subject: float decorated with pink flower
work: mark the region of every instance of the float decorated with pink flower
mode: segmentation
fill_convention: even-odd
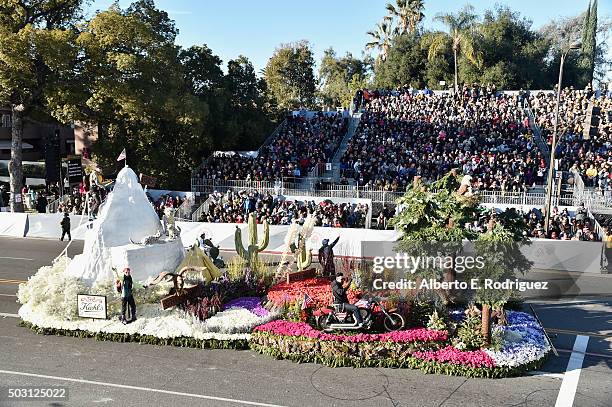
[[[448,176],[430,188],[416,184],[399,203],[407,208],[392,221],[404,234],[394,250],[410,253],[433,251],[452,254],[450,266],[440,263],[440,267],[428,266],[411,276],[415,288],[374,290],[376,280],[397,278],[398,270],[386,266],[379,270],[375,257],[346,261],[333,258],[333,244],[322,243],[316,265],[309,239],[314,225],[308,216],[302,223],[294,222],[286,236],[286,252],[265,257],[270,227],[250,213],[247,224],[235,228],[235,255],[226,264],[217,260],[218,252],[207,251],[208,243],[181,242],[171,217],[160,222],[150,216],[142,190],[131,170],[125,169],[98,220],[94,220],[85,240],[87,251],[73,259],[62,256],[21,285],[17,296],[22,305],[19,313],[24,325],[40,333],[188,347],[249,349],[279,359],[332,366],[413,368],[431,373],[493,378],[519,375],[541,366],[552,347],[536,318],[522,311],[521,301],[515,290],[473,288],[462,295],[448,288],[423,288],[423,281],[449,283],[463,279],[474,281],[505,278],[509,272],[526,271],[529,266],[515,249],[524,243],[511,226],[518,221],[508,214],[491,221],[487,232],[478,236],[459,226],[478,211],[477,201],[461,191],[456,177]],[[473,251],[481,258],[482,268],[459,276],[452,272],[465,250],[461,245],[466,240],[474,243]],[[146,214],[144,225],[131,217],[126,231],[106,223],[121,211]],[[442,220],[434,221],[427,214],[432,212]],[[454,205],[441,204],[453,199]]]

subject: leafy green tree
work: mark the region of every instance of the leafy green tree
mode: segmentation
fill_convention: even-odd
[[[440,54],[449,43],[449,39],[453,51],[454,69],[454,77],[455,91],[458,92],[458,58],[460,54],[464,57],[471,63],[478,66],[482,65],[482,58],[479,51],[476,48],[476,23],[478,18],[472,6],[466,5],[463,9],[456,13],[438,14],[435,19],[447,26],[449,32],[439,32],[431,37],[431,41],[428,45],[429,52],[428,59],[431,60],[439,56]]]
[[[395,4],[391,3],[387,3],[386,8],[390,17],[398,18],[399,34],[415,33],[418,26],[424,17],[423,11],[424,9],[424,4],[423,0],[396,0]]]
[[[411,85],[416,88],[422,88],[425,83],[424,73],[426,72],[427,53],[420,45],[420,36],[412,34],[405,34],[395,37],[386,59],[378,63],[375,68],[375,83],[377,87],[384,88],[394,88],[402,86]]]
[[[531,22],[507,7],[497,6],[495,10],[486,11],[478,28],[480,34],[477,38],[478,43],[477,47],[481,51],[482,65],[475,65],[465,58],[461,59],[459,64],[466,82],[494,83],[499,89],[537,89],[548,86],[546,74],[547,68],[546,61],[550,45],[541,35],[531,29]]]
[[[22,157],[23,133],[23,122],[25,117],[35,114],[49,114],[49,95],[62,87],[66,76],[76,55],[74,44],[75,33],[72,25],[80,16],[81,0],[24,0],[20,1],[0,0],[0,105],[10,107],[12,118],[12,132],[11,157],[9,168],[11,197],[10,204],[11,211],[24,212],[20,194],[23,184]]]
[[[312,50],[307,40],[289,44],[281,44],[275,51],[273,55],[269,60],[264,70],[264,77],[266,82],[267,88],[277,102],[279,108],[286,110],[297,109],[301,107],[310,107],[314,106],[316,86],[314,72],[314,59]]]
[[[525,223],[523,217],[513,209],[508,209],[492,219],[486,232],[480,234],[474,244],[476,254],[484,259],[484,267],[478,268],[466,269],[465,279],[477,281],[479,288],[475,291],[474,301],[482,306],[481,323],[482,332],[486,345],[490,344],[491,332],[490,325],[492,309],[497,308],[502,320],[506,320],[503,310],[504,303],[516,295],[516,290],[506,289],[487,288],[485,281],[503,282],[514,279],[516,275],[522,275],[529,271],[532,265],[520,251],[521,247],[530,242],[521,234],[525,229]]]
[[[323,105],[331,107],[344,106],[349,106],[357,89],[367,87],[368,73],[369,67],[367,61],[353,57],[352,54],[347,52],[344,57],[337,57],[335,52],[332,48],[328,48],[324,53],[319,70],[319,79],[320,87],[319,94],[322,101]]]
[[[129,165],[158,178],[160,183],[170,188],[185,188],[191,168],[199,161],[201,152],[211,144],[210,136],[205,125],[209,112],[207,104],[191,93],[195,82],[186,82],[185,73],[179,57],[179,48],[174,44],[177,31],[166,12],[157,9],[152,0],[140,0],[123,10],[117,5],[96,14],[82,29],[77,41],[82,57],[73,89],[80,86],[81,92],[68,92],[55,95],[57,103],[64,108],[58,113],[73,121],[84,121],[98,124],[98,139],[93,147],[94,157],[102,167],[111,173],[115,168],[115,156],[126,147]],[[202,80],[200,91],[206,86]]]
[[[583,82],[586,84],[592,84],[595,67],[595,62],[597,47],[597,28],[598,23],[597,14],[597,0],[594,0],[592,6],[590,2],[585,15],[582,30],[582,46],[579,64],[583,71]]]
[[[376,49],[378,53],[376,60],[376,64],[386,59],[392,44],[392,40],[397,34],[397,30],[394,26],[391,18],[387,16],[381,22],[377,23],[374,30],[366,32],[371,37],[370,42],[366,43],[365,48],[368,50]]]
[[[449,38],[447,44],[444,45],[436,58],[432,59],[428,59],[428,53],[429,45],[436,34],[435,32],[428,31],[423,33],[420,39],[420,47],[425,53],[425,65],[424,80],[427,86],[431,89],[447,89],[453,82],[453,69],[452,65],[453,56],[451,44]],[[443,81],[443,86],[439,83]]]
[[[223,81],[224,75],[221,67],[222,61],[218,56],[213,54],[212,50],[207,45],[195,46],[180,50],[179,57],[180,62],[184,70],[185,80],[188,84],[190,93],[199,97],[203,97],[220,89],[224,86]]]
[[[476,254],[485,258],[483,268],[466,268],[465,280],[474,278],[482,282],[486,278],[498,281],[514,275],[528,271],[531,265],[519,250],[521,245],[527,243],[523,235],[525,224],[522,217],[513,208],[497,215],[489,221],[486,233],[478,233],[464,226],[478,220],[487,209],[479,207],[479,197],[458,193],[460,184],[458,175],[453,171],[427,186],[417,179],[397,202],[402,209],[390,222],[402,234],[396,249],[415,256],[457,256],[464,246],[465,241],[474,242]],[[504,290],[487,290],[483,289],[476,292],[475,301],[483,306],[482,325],[486,343],[490,338],[490,312],[492,306],[503,306],[512,293]],[[455,280],[455,271],[436,267],[419,269],[415,274],[419,277],[439,279],[443,277],[448,281]],[[437,293],[443,295],[445,302],[449,301],[448,293]]]
[[[240,56],[235,60],[229,60],[228,65],[228,72],[225,78],[227,92],[231,95],[231,116],[226,119],[226,126],[235,146],[239,146],[243,149],[256,149],[264,140],[272,129],[272,120],[273,112],[269,111],[266,95],[266,84],[264,80],[257,78],[253,65],[246,56]]]

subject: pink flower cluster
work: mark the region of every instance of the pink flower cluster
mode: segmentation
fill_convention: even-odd
[[[467,366],[476,368],[480,368],[484,367],[491,368],[495,366],[494,360],[483,350],[471,351],[462,351],[452,346],[448,346],[444,348],[434,351],[418,351],[413,353],[413,356],[419,359],[427,361],[432,361]]]
[[[254,328],[255,332],[267,332],[275,335],[288,336],[300,336],[327,341],[337,341],[357,343],[366,342],[390,342],[407,343],[419,341],[422,342],[438,342],[447,340],[447,332],[443,331],[431,330],[423,328],[398,331],[379,334],[367,334],[345,335],[331,334],[320,331],[313,328],[307,323],[282,320],[275,320]]]

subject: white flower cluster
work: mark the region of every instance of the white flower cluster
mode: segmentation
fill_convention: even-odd
[[[233,307],[218,313],[202,322],[198,321],[196,318],[193,318],[195,322],[200,323],[204,332],[213,332],[229,334],[251,332],[254,327],[271,321],[278,318],[278,313],[274,313],[270,312],[267,316],[263,317],[258,316],[244,308],[238,307]]]
[[[18,291],[18,301],[22,304],[28,304],[33,310],[45,315],[54,316],[60,319],[71,319],[77,317],[77,294],[105,295],[107,299],[107,305],[109,316],[118,313],[121,308],[121,296],[116,290],[114,278],[97,282],[91,287],[86,286],[80,279],[67,275],[65,271],[71,261],[68,257],[63,257],[51,266],[45,266],[40,268],[37,273],[30,277],[26,283],[20,284]],[[168,294],[172,284],[166,282],[145,288],[141,283],[134,283],[133,293],[135,300],[138,304],[155,303]]]
[[[27,304],[33,309],[37,309],[40,313],[62,319],[69,319],[76,316],[77,312],[77,294],[88,292],[83,283],[77,278],[65,274],[64,271],[69,263],[70,259],[63,259],[50,266],[41,267],[37,273],[29,278],[28,282],[20,284],[18,291],[18,301],[22,304]]]
[[[492,350],[485,350],[490,357],[494,360],[497,366],[504,366],[515,367],[539,360],[545,356],[551,349],[542,329],[535,319],[528,314],[520,312],[507,311],[509,325],[505,327],[496,327],[503,339],[504,343],[503,349],[498,351]]]
[[[255,326],[268,322],[278,317],[279,315],[271,313],[265,317],[260,317],[243,308],[231,308],[219,313],[203,322],[180,310],[161,310],[158,304],[143,304],[137,307],[137,320],[132,323],[125,325],[116,318],[105,320],[98,320],[74,318],[70,320],[59,316],[45,313],[40,307],[33,307],[31,303],[27,303],[19,309],[19,314],[22,319],[38,327],[71,330],[80,330],[95,333],[121,333],[149,335],[161,338],[188,337],[204,340],[209,339],[226,340],[249,339],[250,333]]]
[[[182,311],[174,310],[161,310],[157,304],[145,304],[137,308],[137,320],[127,325],[123,324],[116,318],[105,320],[79,319],[67,320],[50,315],[41,313],[39,309],[33,309],[29,303],[20,307],[19,314],[22,319],[38,327],[71,330],[80,330],[95,333],[121,333],[149,335],[161,338],[188,337],[204,340],[209,339],[226,340],[249,339],[250,333],[234,333],[230,334],[218,332],[204,332],[202,324],[185,315]]]

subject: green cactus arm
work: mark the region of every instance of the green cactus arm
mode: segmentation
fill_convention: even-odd
[[[307,250],[309,251],[304,250],[306,251],[305,260],[305,261],[302,267],[304,269],[310,266],[312,262],[312,250]]]
[[[257,245],[258,236],[257,231],[257,227],[256,216],[254,212],[248,215],[248,220],[249,242],[249,246],[253,246]]]
[[[299,253],[296,259],[298,270],[301,271],[310,266],[312,261],[312,251],[310,250],[306,250],[304,247]]]
[[[262,251],[266,249],[269,243],[269,225],[267,221],[263,221],[263,237],[262,241],[258,244],[257,245],[257,250],[258,252]]]
[[[242,236],[241,229],[237,226],[236,225],[235,238],[235,246],[237,254],[241,257],[245,259],[247,258],[247,252],[243,245],[242,240]]]

